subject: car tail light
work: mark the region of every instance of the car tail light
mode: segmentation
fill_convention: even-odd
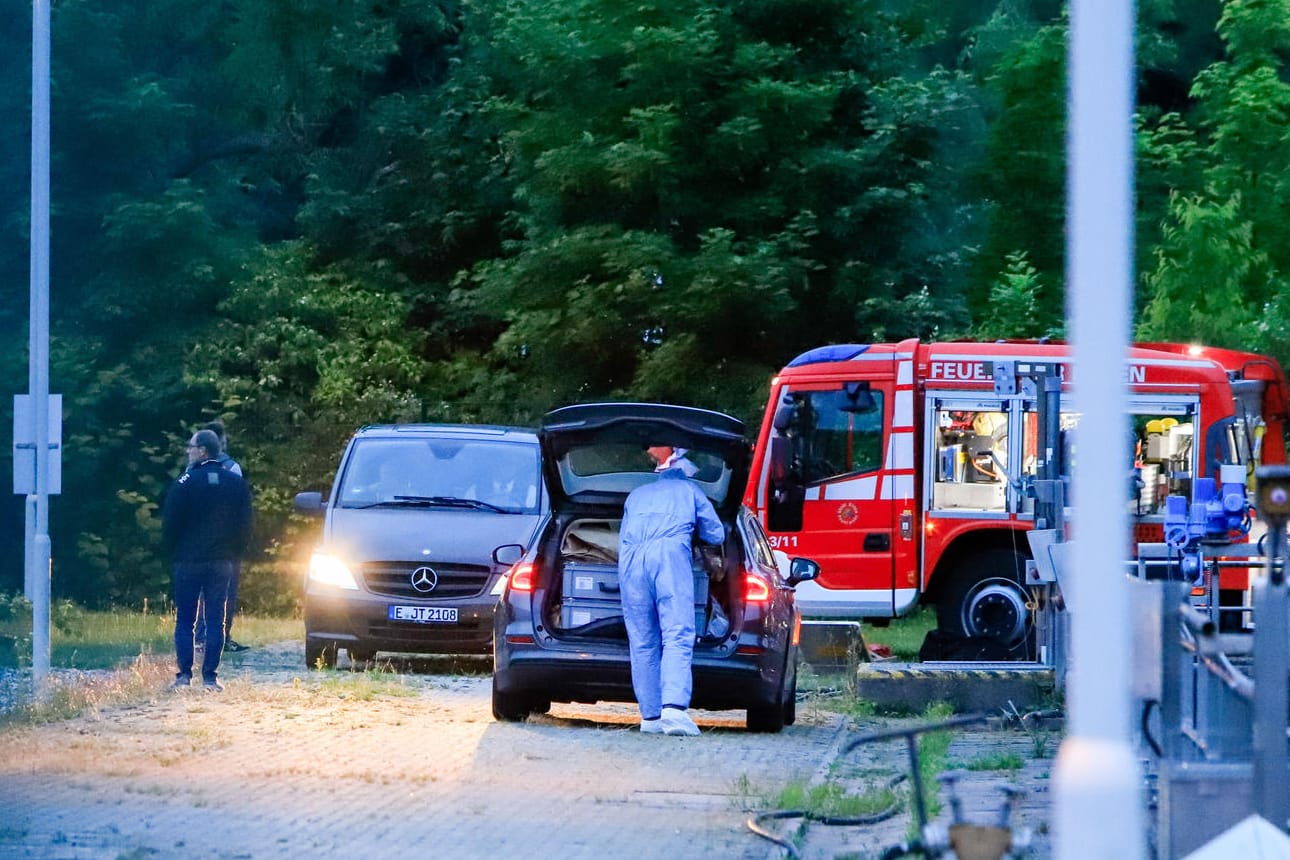
[[[771,598],[771,585],[763,576],[745,571],[743,595],[745,603],[768,603]]]
[[[802,623],[800,615],[795,615],[791,641],[793,646],[798,646],[800,643],[800,638]]]
[[[533,592],[535,584],[535,565],[526,561],[513,566],[509,576],[509,589],[513,591],[526,592]]]

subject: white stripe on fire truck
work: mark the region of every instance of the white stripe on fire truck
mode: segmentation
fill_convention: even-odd
[[[850,480],[827,484],[824,488],[825,492],[824,498],[830,500],[872,500],[875,496],[875,491],[877,487],[877,477],[870,475]]]
[[[881,498],[885,500],[895,499],[906,500],[912,499],[914,495],[914,480],[912,474],[894,474],[892,475],[885,475],[883,480]]]
[[[913,386],[913,361],[899,361],[896,384],[899,386]]]
[[[913,433],[892,431],[889,436],[889,443],[886,461],[884,468],[890,470],[914,469],[914,450]]]
[[[913,390],[896,390],[895,395],[895,407],[893,417],[893,427],[906,428],[913,426]]]

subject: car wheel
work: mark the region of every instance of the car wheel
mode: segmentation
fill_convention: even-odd
[[[525,721],[534,708],[535,703],[526,695],[500,692],[494,683],[492,691],[492,710],[494,718],[499,721],[508,722]]]
[[[337,645],[332,642],[318,643],[306,639],[305,650],[305,664],[308,669],[327,668],[335,668],[337,657]]]
[[[785,725],[785,707],[782,701],[766,706],[751,707],[747,710],[746,725],[748,731],[759,733],[779,733]]]
[[[748,717],[746,723],[749,731],[763,732],[769,735],[776,735],[784,726],[788,712],[788,705],[784,699],[784,689],[780,686],[779,693],[779,698],[769,705],[759,705],[755,708],[748,708]],[[795,704],[793,717],[797,717]]]

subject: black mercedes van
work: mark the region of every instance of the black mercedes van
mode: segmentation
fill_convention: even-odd
[[[492,549],[502,544],[528,545],[549,507],[541,478],[538,439],[533,432],[518,428],[476,425],[413,424],[370,426],[357,430],[344,452],[329,497],[306,491],[295,496],[296,509],[324,516],[322,537],[310,560],[305,590],[305,661],[309,667],[334,667],[339,649],[344,648],[352,662],[370,661],[378,651],[409,653],[490,653],[498,582],[505,570],[490,559]]]

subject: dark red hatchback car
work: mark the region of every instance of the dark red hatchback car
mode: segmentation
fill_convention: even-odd
[[[521,720],[558,702],[634,701],[626,633],[617,588],[618,532],[627,493],[655,477],[645,447],[660,444],[687,448],[697,471],[693,478],[730,528],[724,545],[716,553],[694,550],[696,637],[692,707],[707,709],[745,709],[749,730],[775,732],[795,720],[799,619],[792,586],[818,575],[818,564],[808,559],[789,560],[772,549],[758,520],[740,502],[751,454],[743,423],[725,414],[687,407],[637,403],[572,405],[546,414],[538,433],[551,509],[527,551],[515,544],[495,549],[494,560],[510,566],[495,614],[492,707],[497,720]]]

